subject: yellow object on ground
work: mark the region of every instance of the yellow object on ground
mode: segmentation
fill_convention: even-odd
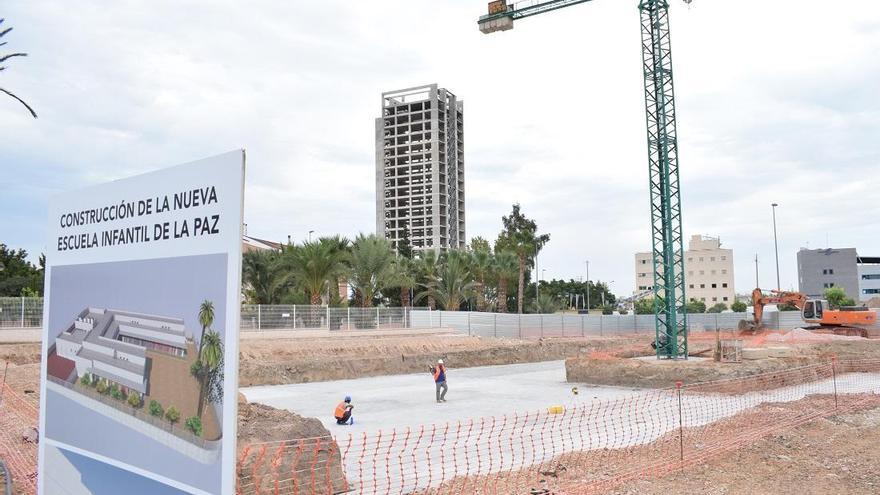
[[[560,405],[555,405],[557,406],[550,406],[548,409],[548,413],[551,414],[562,414],[564,411],[564,407]]]

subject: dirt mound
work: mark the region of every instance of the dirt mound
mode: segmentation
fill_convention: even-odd
[[[25,344],[0,344],[0,363],[7,361],[19,365],[37,363],[41,361],[41,343],[27,343]]]
[[[276,409],[265,405],[248,403],[239,393],[238,449],[239,471],[239,485],[245,493],[261,492],[266,493],[297,493],[300,487],[317,486],[329,486],[333,488],[332,494],[347,490],[347,482],[343,473],[339,449],[329,432],[316,418],[306,418],[285,410]],[[276,471],[281,467],[292,470],[289,476],[278,476]]]
[[[643,355],[650,352],[650,337],[644,336],[609,338],[565,338],[528,341],[513,339],[487,339],[463,336],[447,337],[416,337],[374,339],[326,339],[300,343],[296,340],[242,341],[240,365],[240,386],[300,383],[422,372],[431,363],[441,357],[456,368],[558,360],[594,351],[605,352],[615,356]]]

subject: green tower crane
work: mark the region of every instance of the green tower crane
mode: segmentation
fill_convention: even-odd
[[[649,163],[650,199],[654,285],[655,337],[654,345],[658,358],[675,359],[686,359],[688,354],[686,305],[678,157],[669,21],[668,16],[669,3],[665,0],[640,0],[638,7],[641,14],[641,30]],[[478,23],[482,33],[511,30],[515,20],[587,2],[592,0],[530,0],[509,4],[504,0],[489,2],[489,13],[480,17]]]

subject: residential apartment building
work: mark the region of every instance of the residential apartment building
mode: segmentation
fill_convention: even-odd
[[[809,249],[801,248],[797,254],[798,278],[798,290],[809,297],[820,298],[824,296],[825,289],[836,287],[842,288],[848,296],[854,299],[859,299],[859,278],[857,264],[858,255],[855,248],[828,249]]]
[[[466,245],[463,116],[463,102],[448,90],[433,84],[382,93],[382,116],[375,120],[376,160],[376,232],[390,241],[395,246],[407,234],[415,250],[461,248]]]
[[[731,304],[736,300],[734,283],[733,250],[722,248],[720,238],[697,235],[693,235],[690,240],[688,247],[684,254],[686,294],[688,300],[694,299],[706,303],[708,308],[718,303]],[[652,252],[641,252],[635,254],[636,284],[636,292],[654,289]]]

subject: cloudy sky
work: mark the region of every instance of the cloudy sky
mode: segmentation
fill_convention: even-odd
[[[547,278],[584,276],[584,260],[590,260],[590,278],[611,282],[616,294],[630,293],[634,285],[633,252],[649,249],[648,179],[637,1],[600,0],[520,21],[514,30],[489,36],[479,33],[475,20],[486,8],[484,0],[256,1],[11,1],[0,13],[15,30],[7,36],[9,50],[29,52],[29,58],[11,60],[0,84],[32,103],[41,118],[33,120],[15,100],[0,97],[0,242],[38,254],[46,244],[46,204],[52,194],[240,148],[247,148],[248,164],[245,217],[252,235],[276,240],[337,233],[348,235],[374,230],[374,118],[380,114],[380,92],[436,82],[464,99],[468,236],[496,237],[501,218],[515,201],[553,238],[539,260]],[[685,234],[719,235],[725,247],[734,249],[737,292],[747,292],[754,284],[754,255],[759,256],[761,285],[772,286],[775,278],[770,202],[777,202],[782,286],[797,287],[796,252],[799,247],[855,247],[864,255],[880,255],[880,8],[875,0],[697,0],[689,6],[675,0],[671,8]]]

